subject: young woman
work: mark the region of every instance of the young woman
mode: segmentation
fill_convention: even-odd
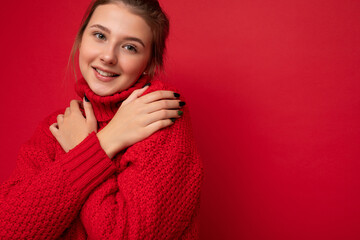
[[[91,4],[85,16],[73,47],[72,58],[78,50],[80,68],[82,76],[76,83],[76,91],[83,101],[72,100],[68,108],[50,115],[38,127],[32,138],[21,148],[15,170],[10,179],[0,186],[0,239],[195,239],[199,237],[198,220],[200,188],[203,175],[201,162],[193,142],[188,112],[178,93],[154,76],[163,67],[163,54],[169,26],[168,20],[156,0],[98,0]]]

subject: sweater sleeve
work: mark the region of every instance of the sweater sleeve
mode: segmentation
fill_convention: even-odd
[[[128,148],[121,158],[120,165],[120,172],[112,176],[92,192],[81,210],[80,217],[90,239],[199,239],[198,219],[200,188],[203,177],[202,163],[193,141],[191,130],[188,109],[184,107],[184,115],[171,126],[157,132],[148,138]]]
[[[51,116],[41,123],[30,140],[21,147],[15,170],[9,179],[0,185],[0,239],[53,239],[58,238],[78,215],[83,204],[91,191],[102,182],[114,174],[116,167],[101,148],[95,133],[91,133],[83,142],[67,153],[63,152],[57,142],[48,129],[50,119],[56,119]]]

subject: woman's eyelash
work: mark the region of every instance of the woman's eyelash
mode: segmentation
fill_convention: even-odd
[[[137,53],[138,51],[136,47],[137,46],[130,45],[128,44],[124,46],[125,49],[132,52]],[[103,33],[99,32],[94,32],[93,35],[93,37],[94,35],[97,39],[102,40],[106,39],[105,35]]]
[[[96,32],[92,34],[97,38],[101,40],[105,39],[105,35],[99,32]]]
[[[131,45],[125,45],[124,48],[128,50],[136,53],[137,52],[137,48],[135,46]]]

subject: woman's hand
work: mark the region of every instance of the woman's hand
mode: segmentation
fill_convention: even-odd
[[[97,121],[94,115],[92,108],[91,103],[84,100],[83,102],[86,118],[83,116],[79,106],[82,101],[72,100],[69,107],[65,110],[65,113],[57,116],[57,123],[52,124],[49,128],[54,137],[55,137],[66,153],[67,152],[72,149],[80,143],[92,132],[97,130]]]
[[[111,120],[107,126],[97,133],[100,143],[107,155],[111,158],[120,151],[148,137],[160,129],[164,128],[173,124],[176,118],[180,117],[183,112],[178,110],[184,103],[177,99],[178,96],[171,91],[157,91],[141,96],[149,86],[136,90],[124,101],[112,120]]]

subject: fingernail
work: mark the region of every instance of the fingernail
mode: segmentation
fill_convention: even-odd
[[[147,86],[150,86],[152,84],[150,82],[146,84],[143,86],[143,88]]]
[[[174,118],[169,119],[173,122],[175,122],[176,119]]]
[[[180,107],[185,105],[187,103],[180,101],[179,104]]]
[[[180,94],[176,93],[174,93],[174,95],[176,98],[180,97]]]
[[[183,111],[180,111],[179,109],[178,114],[180,116],[184,115],[183,114]]]
[[[84,98],[86,102],[90,102],[88,98],[87,98],[85,94],[84,93]]]

